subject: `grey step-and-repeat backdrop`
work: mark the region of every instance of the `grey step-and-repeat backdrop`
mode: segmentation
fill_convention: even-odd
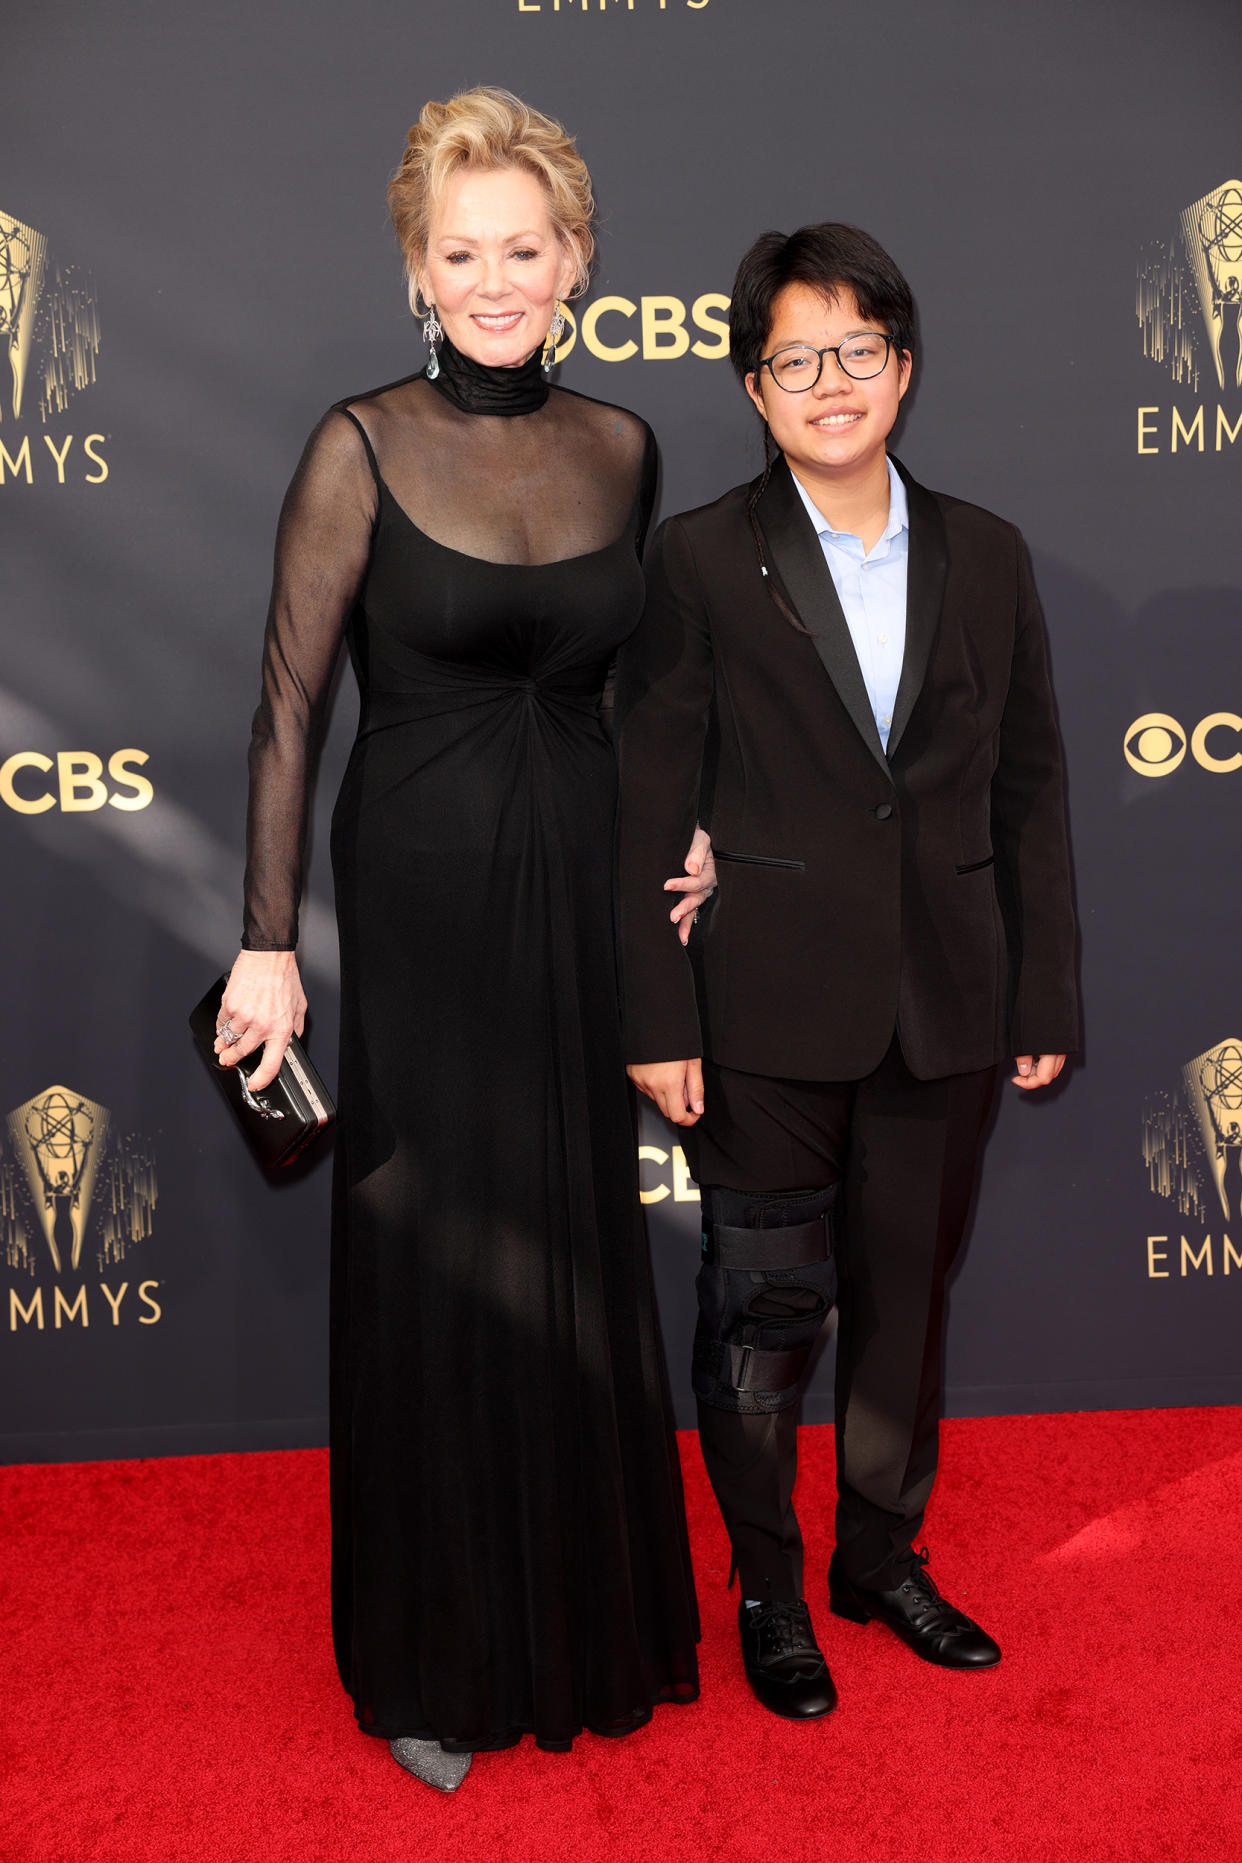
[[[759,230],[833,217],[865,225],[898,257],[918,295],[923,347],[897,450],[921,480],[999,510],[1026,531],[1048,613],[1071,777],[1088,1048],[1050,1096],[1003,1095],[950,1321],[949,1406],[957,1414],[1242,1401],[1242,998],[1238,816],[1242,787],[1242,117],[1242,26],[1234,0],[1045,0],[1037,7],[894,0],[880,9],[802,0],[471,0],[413,7],[390,0],[223,0],[201,7],[72,0],[5,26],[5,149],[0,186],[0,510],[5,653],[0,674],[3,996],[0,1018],[0,1455],[15,1461],[309,1444],[324,1441],[328,1158],[316,1156],[273,1185],[252,1164],[185,1034],[185,1013],[237,948],[246,751],[276,510],[306,434],[328,403],[421,367],[382,193],[421,102],[478,81],[506,84],[572,127],[595,176],[602,218],[599,266],[560,366],[564,383],[640,410],[661,439],[665,513],[705,500],[758,469],[759,435],[727,362],[723,319],[735,261]],[[698,1203],[672,1132],[644,1119],[640,1159],[675,1389],[686,1421]],[[324,762],[304,952],[314,1053],[332,1079],[337,990],[325,827],[355,708],[345,677]],[[830,1355],[824,1355],[804,1414],[830,1416]]]

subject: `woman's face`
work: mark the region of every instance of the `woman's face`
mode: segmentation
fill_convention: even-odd
[[[792,468],[806,479],[850,478],[874,465],[882,455],[910,378],[910,357],[892,348],[882,373],[860,381],[843,372],[834,355],[825,355],[819,380],[808,391],[790,394],[777,385],[767,368],[747,377],[747,389]],[[788,345],[805,345],[817,349],[845,344],[849,337],[883,327],[863,318],[852,292],[844,289],[831,301],[807,285],[791,283],[776,296],[764,356]]]
[[[434,305],[445,333],[461,354],[489,366],[517,366],[543,345],[559,298],[569,290],[576,270],[573,257],[557,235],[550,216],[545,189],[532,174],[519,169],[465,170],[454,175],[433,211],[425,259],[417,274],[424,302]]]

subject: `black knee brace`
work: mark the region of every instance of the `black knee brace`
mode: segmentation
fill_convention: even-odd
[[[784,1409],[795,1401],[806,1362],[836,1297],[837,1280],[831,1245],[831,1219],[838,1188],[750,1194],[705,1185],[702,1189],[703,1259],[697,1282],[699,1313],[693,1353],[692,1384],[697,1397],[710,1406],[742,1414],[764,1414]]]

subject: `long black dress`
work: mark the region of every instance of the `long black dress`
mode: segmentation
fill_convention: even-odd
[[[282,511],[260,707],[252,736],[246,949],[294,947],[309,782],[322,712],[343,636],[362,692],[359,730],[334,813],[332,845],[342,957],[342,1029],[332,1277],[333,1623],[338,1666],[364,1729],[473,1749],[507,1746],[532,1731],[541,1747],[564,1750],[581,1729],[623,1734],[649,1720],[653,1702],[694,1698],[698,1631],[676,1452],[637,1193],[636,1162],[619,1033],[613,927],[614,758],[599,712],[610,656],[637,621],[643,593],[638,553],[652,502],[652,437],[636,416],[545,384],[535,360],[516,371],[481,368],[444,346],[438,382],[420,376],[337,405],[312,435]]]

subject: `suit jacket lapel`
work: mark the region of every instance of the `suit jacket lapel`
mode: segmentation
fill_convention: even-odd
[[[906,630],[903,662],[888,740],[888,757],[891,761],[911,716],[916,701],[923,686],[939,622],[948,567],[947,535],[943,515],[934,497],[894,460],[907,491],[909,522],[909,548],[907,578]]]
[[[818,536],[799,497],[786,461],[779,459],[756,512],[769,555],[769,574],[774,572],[808,634],[849,715],[875,757],[887,770],[887,763],[853,642]]]

